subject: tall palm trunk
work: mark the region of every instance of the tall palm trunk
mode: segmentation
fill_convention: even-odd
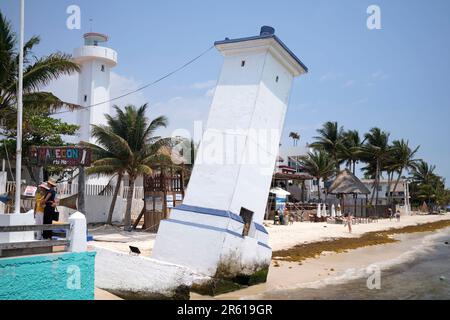
[[[304,202],[305,202],[305,180],[302,180],[301,187],[301,201]]]
[[[378,191],[380,180],[380,169],[378,163],[377,166],[376,185],[375,192],[376,190],[375,207],[375,211],[377,215],[378,213],[378,207],[379,191]]]
[[[387,195],[387,204],[390,205],[391,203],[391,185],[393,178],[393,176],[394,172],[387,171],[388,178]]]
[[[321,202],[321,194],[320,190],[321,192],[320,187],[320,179],[321,178],[317,179],[317,184],[318,194],[319,202]]]
[[[403,170],[403,168],[401,168],[398,174],[398,176],[395,183],[393,190],[394,193],[399,183]],[[406,204],[406,197],[405,199],[405,206]]]
[[[380,168],[379,164],[379,160],[377,158],[376,165],[376,169],[374,185],[373,192],[371,198],[371,204],[373,204],[373,201],[376,196],[376,200],[378,203],[378,194],[379,176],[380,176],[379,172]]]
[[[116,184],[109,211],[107,222],[108,225],[112,225],[113,211],[114,213],[115,206],[120,188],[122,180],[122,175],[123,174],[119,173]]]
[[[333,156],[335,163],[336,171],[336,175],[338,175],[340,171],[340,165],[338,161],[338,157],[336,151]]]
[[[125,215],[124,220],[124,230],[129,231],[131,230],[131,210],[133,197],[133,193],[135,182],[135,177],[130,176],[129,179],[129,187],[127,195],[127,202]]]

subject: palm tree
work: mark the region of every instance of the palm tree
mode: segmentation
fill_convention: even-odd
[[[354,175],[356,170],[356,165],[360,159],[360,148],[362,144],[359,134],[358,130],[350,130],[343,133],[343,147],[341,151],[341,158],[346,160],[346,166],[350,169]]]
[[[392,146],[392,151],[388,166],[389,171],[396,172],[398,174],[393,190],[395,192],[399,182],[404,170],[410,171],[414,169],[418,163],[418,159],[414,159],[415,155],[421,146],[417,146],[413,151],[409,146],[409,141],[402,140],[394,140]],[[389,186],[388,199],[391,200],[390,191],[390,183]]]
[[[299,158],[299,163],[303,171],[314,177],[316,180],[318,188],[318,194],[319,200],[321,200],[320,187],[320,180],[326,181],[335,174],[335,164],[333,160],[330,155],[326,152],[322,150],[314,150],[313,152],[309,152],[306,156]]]
[[[126,159],[122,159],[122,154],[116,149],[108,146],[109,142],[114,140],[109,139],[109,135],[104,128],[95,126],[92,130],[92,136],[96,138],[97,142],[100,146],[83,142],[81,144],[90,147],[94,155],[97,160],[93,162],[92,167],[86,169],[86,174],[91,175],[95,174],[102,175],[107,175],[111,176],[110,182],[117,177],[117,179],[113,194],[112,200],[110,206],[106,224],[112,225],[112,219],[115,206],[123,177],[126,171],[127,163]]]
[[[147,103],[138,108],[132,105],[127,105],[124,111],[115,105],[116,116],[106,115],[108,126],[93,125],[92,132],[93,136],[97,139],[97,145],[93,145],[88,143],[83,144],[93,147],[99,158],[93,163],[93,167],[88,169],[89,174],[117,174],[118,178],[109,212],[111,217],[113,211],[121,181],[124,175],[127,174],[129,179],[129,187],[127,195],[127,203],[124,222],[124,226],[125,230],[130,230],[131,224],[131,208],[135,181],[137,177],[143,174],[151,174],[153,165],[157,162],[163,161],[167,161],[167,157],[159,152],[162,146],[167,145],[167,139],[163,139],[153,136],[155,131],[159,128],[167,126],[168,121],[166,117],[162,116],[149,121],[145,114],[147,107]],[[110,224],[110,217],[107,218]]]
[[[420,161],[417,161],[411,172],[412,176],[413,182],[420,185],[424,185],[431,184],[435,181],[437,176],[434,172],[436,168],[436,166],[434,165],[430,165],[426,162],[422,160],[418,160]]]
[[[39,89],[63,75],[69,75],[79,71],[79,65],[72,61],[70,55],[58,52],[39,58],[33,55],[32,50],[40,41],[40,37],[34,36],[26,42],[23,49],[24,55],[23,92],[24,122],[27,114],[31,111],[35,111],[51,112],[63,107],[78,108],[77,105],[64,102],[49,92],[43,92]],[[18,82],[18,51],[16,47],[17,41],[17,36],[12,30],[11,24],[0,11],[0,117],[5,120],[5,126],[15,128],[16,122],[16,110],[17,98],[16,93]]]
[[[290,132],[289,135],[289,137],[293,139],[293,146],[297,146],[297,143],[300,138],[300,137],[299,133],[295,132]]]
[[[343,147],[343,126],[339,127],[337,122],[326,122],[321,129],[318,129],[319,136],[314,137],[315,141],[310,146],[315,149],[320,149],[325,151],[329,153],[334,163],[335,167],[335,172],[337,176],[340,170],[340,163],[343,161],[339,158]]]
[[[361,146],[360,150],[361,159],[368,164],[363,170],[370,171],[372,176],[374,177],[374,182],[373,191],[371,199],[371,203],[373,203],[374,197],[376,194],[376,205],[378,202],[378,189],[382,170],[385,168],[386,162],[389,157],[391,152],[391,148],[389,145],[389,138],[390,134],[380,129],[375,127],[365,134],[365,138],[366,142]]]
[[[411,187],[411,194],[413,199],[417,200],[426,201],[429,206],[433,199],[435,203],[440,204],[445,204],[446,200],[446,193],[449,193],[445,189],[445,179],[439,176],[434,172],[436,168],[434,165],[430,165],[426,162],[422,160],[418,160],[415,165],[411,171],[411,176],[412,180]]]

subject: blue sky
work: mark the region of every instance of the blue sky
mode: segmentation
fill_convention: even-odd
[[[180,1],[34,0],[26,0],[26,38],[37,33],[43,40],[35,51],[38,56],[58,50],[71,53],[74,48],[82,44],[82,34],[91,30],[89,19],[93,19],[92,30],[110,35],[109,46],[118,51],[120,64],[114,69],[112,95],[126,92],[147,83],[172,70],[206,49],[216,40],[258,34],[261,25],[270,25],[276,28],[276,33],[302,60],[310,69],[309,74],[295,80],[283,136],[283,144],[292,144],[287,136],[290,131],[299,131],[302,144],[310,142],[317,128],[327,120],[337,121],[347,129],[357,129],[363,133],[376,125],[390,132],[393,139],[400,138],[409,139],[412,146],[421,145],[419,157],[437,166],[438,173],[450,180],[450,128],[450,1],[443,0],[423,1],[390,0],[386,1],[345,0],[341,1],[234,1]],[[121,104],[149,102],[151,106],[150,117],[165,113],[171,122],[170,130],[177,128],[191,129],[193,120],[205,120],[211,97],[210,91],[219,75],[222,59],[218,51],[212,50],[199,61],[161,83],[117,103]],[[80,6],[82,21],[81,30],[66,29],[66,8],[73,4]],[[367,6],[375,4],[381,8],[382,30],[370,30],[366,28]],[[67,79],[51,85],[51,89],[66,99],[76,99],[76,82]],[[18,1],[0,0],[0,7],[17,28],[18,14]]]

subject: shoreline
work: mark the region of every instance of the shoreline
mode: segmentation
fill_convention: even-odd
[[[415,247],[420,247],[424,238],[433,235],[432,228],[425,226],[450,226],[450,213],[439,215],[422,215],[402,216],[400,223],[394,220],[384,219],[378,222],[365,224],[355,224],[351,235],[343,225],[321,223],[297,222],[288,226],[273,225],[269,220],[264,223],[269,234],[269,241],[273,249],[274,253],[269,271],[267,282],[228,293],[218,295],[214,297],[201,295],[191,292],[190,300],[227,299],[261,299],[265,294],[298,288],[307,285],[317,286],[330,284],[341,281],[348,281],[353,279],[345,275],[347,270],[354,269],[360,272],[369,265],[375,263],[384,264],[388,261],[398,259],[403,253],[413,251]],[[102,247],[128,253],[130,244],[141,248],[142,256],[150,256],[156,234],[141,232],[119,232],[114,228],[110,229],[99,228],[92,230],[95,240],[95,247]],[[301,254],[295,259],[286,259],[282,261],[275,259],[277,255],[284,250],[289,251],[296,247],[315,248],[306,254]],[[341,248],[337,246],[332,250],[326,249],[331,242],[357,244],[361,238],[375,242],[370,245],[365,242],[353,247]]]
[[[325,251],[311,257],[304,258],[299,261],[280,261],[273,258],[269,271],[269,275],[266,283],[245,288],[213,297],[207,297],[191,293],[191,300],[215,299],[219,300],[260,299],[280,299],[283,295],[287,295],[290,290],[317,289],[325,286],[344,283],[367,276],[367,267],[376,265],[382,271],[392,267],[413,261],[421,255],[429,252],[432,241],[435,237],[450,235],[450,219],[448,215],[444,225],[435,222],[389,229],[377,232],[381,234],[388,234],[392,241],[370,245],[362,245],[356,248],[337,251]],[[303,243],[304,248],[313,245],[317,242]],[[349,240],[357,241],[359,238],[351,236]],[[434,230],[432,225],[436,226]]]

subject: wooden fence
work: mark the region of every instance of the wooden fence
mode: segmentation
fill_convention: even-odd
[[[0,257],[9,257],[34,254],[50,253],[54,251],[54,247],[58,247],[60,251],[67,251],[67,247],[69,246],[69,241],[67,238],[70,227],[70,224],[49,224],[45,225],[28,225],[6,226],[0,226],[0,233],[11,232],[26,232],[33,231],[56,230],[65,230],[65,239],[55,240],[24,241],[20,242],[16,242],[0,243]]]

